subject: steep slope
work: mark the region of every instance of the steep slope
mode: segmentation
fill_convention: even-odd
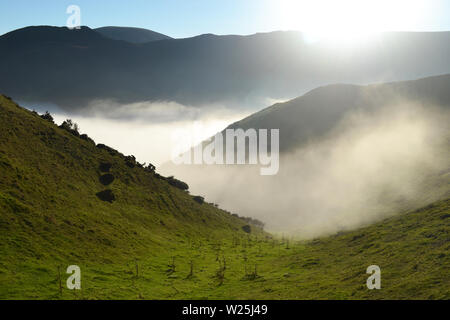
[[[61,264],[98,265],[125,264],[136,259],[168,254],[179,247],[203,238],[214,240],[247,234],[242,229],[246,222],[209,204],[197,201],[184,190],[186,186],[177,180],[164,178],[155,173],[152,167],[145,167],[114,150],[102,145],[97,145],[86,136],[78,136],[20,107],[4,96],[0,96],[0,272],[0,298],[36,295],[39,287],[31,278],[36,270],[49,270]],[[29,286],[19,286],[25,279],[31,280]],[[254,227],[252,231],[258,233],[258,228]],[[31,288],[34,293],[25,293]]]
[[[149,42],[161,40],[172,39],[172,38],[163,34],[150,30],[141,28],[125,27],[108,26],[94,29],[97,32],[108,38],[115,40],[121,40],[136,44]]]
[[[174,181],[161,178],[149,168],[144,169],[132,159],[102,145],[96,145],[85,136],[78,136],[20,107],[4,96],[0,96],[0,299],[244,299],[393,299],[450,299],[450,245],[450,200],[440,201],[416,211],[411,211],[359,230],[308,241],[300,241],[287,237],[273,238],[253,226],[250,234],[242,231],[243,221],[209,204],[200,204],[184,191],[171,185]],[[381,267],[382,290],[366,289],[366,268],[373,263]],[[65,286],[67,266],[76,264],[81,267],[81,290],[68,290]],[[95,194],[104,189],[111,189],[116,199],[111,202],[101,201]],[[113,182],[104,175],[114,175]],[[174,183],[183,189],[184,184]]]
[[[353,112],[364,111],[369,111],[373,112],[386,106],[407,103],[431,107],[438,106],[450,111],[450,74],[407,81],[360,86],[347,84],[335,84],[317,88],[299,97],[283,103],[278,103],[239,121],[229,126],[230,129],[237,128],[271,129],[276,128],[280,129],[280,152],[289,152],[311,140],[319,139],[333,130],[340,121],[347,115]]]
[[[279,129],[279,158],[273,157],[279,163],[279,169],[274,176],[260,176],[260,168],[268,165],[175,165],[170,162],[160,168],[163,172],[170,172],[189,182],[192,190],[226,207],[263,220],[272,229],[297,231],[305,237],[336,232],[378,221],[382,218],[401,211],[417,208],[447,196],[449,177],[444,174],[450,166],[448,122],[450,118],[450,74],[409,81],[361,86],[345,84],[331,85],[315,89],[302,96],[285,103],[278,103],[231,125],[226,129]],[[205,187],[212,176],[220,183]],[[211,140],[203,142],[204,152],[206,146],[211,144]],[[222,134],[225,145],[227,138],[223,130]],[[268,138],[267,145],[272,143]]]
[[[450,33],[385,33],[353,48],[344,49],[320,43],[312,44],[304,41],[301,32],[278,32],[241,36],[219,36],[208,34],[186,39],[173,39],[137,44],[109,39],[86,27],[81,30],[41,26],[16,30],[0,37],[0,74],[6,75],[0,78],[0,91],[18,100],[34,103],[53,103],[67,109],[80,109],[96,99],[110,99],[125,103],[141,101],[174,101],[184,105],[205,106],[219,104],[228,107],[255,108],[270,99],[283,99],[296,96],[315,87],[331,83],[347,83],[364,84],[370,82],[404,80],[450,72],[448,60],[450,53]]]

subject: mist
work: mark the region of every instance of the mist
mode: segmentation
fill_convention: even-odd
[[[232,166],[166,166],[163,172],[173,174],[189,183],[191,193],[206,196],[207,201],[217,203],[223,208],[244,216],[250,216],[264,221],[269,231],[290,233],[305,239],[331,234],[364,226],[401,212],[418,208],[438,199],[448,192],[449,168],[448,152],[449,134],[448,125],[450,118],[448,110],[429,106],[425,107],[405,101],[374,110],[348,113],[325,137],[312,141],[290,153],[280,154],[280,170],[277,176],[259,176],[259,166],[238,165]]]
[[[240,165],[223,166],[191,165],[178,166],[168,163],[173,155],[174,134],[181,131],[194,133],[191,147],[221,131],[230,124],[248,115],[217,104],[205,109],[183,105],[173,102],[142,102],[130,104],[122,104],[108,100],[97,100],[91,102],[87,108],[70,113],[56,107],[40,106],[39,113],[49,108],[58,124],[70,117],[81,127],[80,132],[86,133],[98,143],[102,143],[112,147],[127,155],[134,155],[140,163],[151,163],[157,166],[157,171],[164,175],[173,175],[189,184],[191,193],[205,196],[207,201],[219,204],[221,208],[243,216],[249,216],[264,221],[269,231],[291,233],[298,237],[307,239],[353,229],[375,222],[395,214],[424,206],[448,194],[449,166],[449,111],[439,107],[418,105],[412,102],[402,101],[383,107],[348,113],[325,135],[310,141],[295,150],[280,154],[280,170],[276,176],[260,176],[260,166]]]
[[[97,143],[102,143],[114,148],[127,155],[134,155],[139,162],[151,163],[157,166],[171,159],[174,133],[180,130],[196,132],[196,139],[192,141],[192,145],[197,144],[215,133],[224,129],[228,124],[238,120],[250,114],[251,112],[237,112],[219,104],[211,105],[207,108],[180,104],[172,101],[163,101],[155,102],[145,101],[127,104],[122,104],[112,100],[94,100],[83,108],[72,111],[68,111],[53,105],[34,104],[25,102],[21,103],[29,109],[34,109],[41,113],[49,110],[54,118],[56,123],[60,124],[70,117],[80,128],[80,133],[85,133]]]

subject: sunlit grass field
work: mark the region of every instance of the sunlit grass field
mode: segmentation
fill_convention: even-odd
[[[247,222],[211,204],[195,202],[189,193],[173,186],[153,173],[138,167],[127,166],[123,155],[98,148],[94,143],[75,136],[1,96],[0,101],[0,299],[450,299],[450,199],[436,202],[422,209],[403,213],[365,228],[307,241],[300,241],[291,236],[270,234],[254,226],[248,234],[242,228]],[[81,269],[81,290],[69,290],[66,286],[66,267],[77,264]],[[381,269],[381,290],[368,290],[366,268],[377,264]],[[115,181],[107,187],[101,184],[99,166],[103,162],[110,162]],[[101,201],[95,193],[110,188],[117,198],[112,203]]]

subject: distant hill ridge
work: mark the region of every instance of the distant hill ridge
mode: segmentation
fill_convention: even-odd
[[[126,31],[124,36],[117,37],[126,41],[116,41],[102,35],[109,29],[97,31],[84,26],[79,30],[70,30],[64,27],[35,26],[12,31],[0,37],[0,73],[5,76],[0,79],[0,91],[18,100],[36,103],[51,103],[67,109],[80,109],[96,99],[110,99],[122,103],[145,101],[173,101],[185,105],[201,107],[219,103],[230,108],[258,108],[269,98],[280,99],[296,96],[313,88],[332,83],[349,83],[360,84],[411,79],[450,72],[448,61],[450,54],[450,32],[412,33],[402,32],[384,33],[379,38],[358,47],[358,51],[339,50],[318,44],[307,44],[300,32],[276,32],[256,34],[247,36],[227,36],[205,35],[182,39],[169,39],[139,43],[133,38],[137,31],[133,29],[112,29],[112,31]]]
[[[151,30],[140,28],[126,27],[108,26],[94,29],[97,32],[108,38],[116,40],[121,40],[126,41],[132,43],[144,43],[154,41],[172,39],[172,38],[168,36]]]
[[[317,139],[333,129],[338,122],[349,112],[360,110],[375,110],[390,104],[394,104],[398,101],[408,101],[424,105],[437,106],[450,109],[450,74],[441,75],[414,80],[375,84],[362,86],[346,84],[334,84],[316,88],[301,96],[283,103],[277,103],[230,125],[229,129],[238,128],[247,129],[251,128],[262,129],[280,128],[280,152],[287,152],[301,145],[310,139]]]

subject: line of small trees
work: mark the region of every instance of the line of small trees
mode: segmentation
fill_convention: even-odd
[[[96,144],[97,148],[106,150],[110,154],[114,156],[121,155],[124,159],[126,165],[131,168],[138,167],[142,168],[147,171],[154,173],[156,178],[167,181],[171,185],[184,191],[189,191],[189,185],[173,176],[165,177],[155,172],[155,166],[151,164],[148,165],[139,163],[133,155],[125,156],[116,150],[103,144]],[[95,144],[95,142],[85,134],[80,134],[80,128],[78,124],[71,119],[67,119],[58,127],[84,140],[89,141]],[[224,209],[224,211],[250,224],[263,229],[266,224],[257,219],[249,217],[241,217],[236,214],[232,214]],[[40,115],[41,118],[54,124],[54,118],[47,110],[44,114]],[[198,196],[193,196],[193,200],[202,205],[205,201],[204,197]],[[218,208],[218,204],[211,204],[213,205]],[[38,114],[34,110],[33,113]]]
[[[78,124],[71,119],[67,119],[58,127],[84,140],[91,142],[95,145],[100,149],[106,150],[110,155],[115,156],[119,155],[123,157],[127,166],[131,168],[138,167],[142,168],[146,171],[154,173],[156,168],[150,162],[148,165],[145,163],[143,164],[139,163],[133,155],[125,156],[118,151],[110,147],[103,144],[95,144],[95,141],[86,134],[80,134],[80,128]],[[55,124],[53,116],[47,111],[44,114],[40,115],[41,118],[54,124]],[[36,111],[32,111],[34,115],[39,115]]]

